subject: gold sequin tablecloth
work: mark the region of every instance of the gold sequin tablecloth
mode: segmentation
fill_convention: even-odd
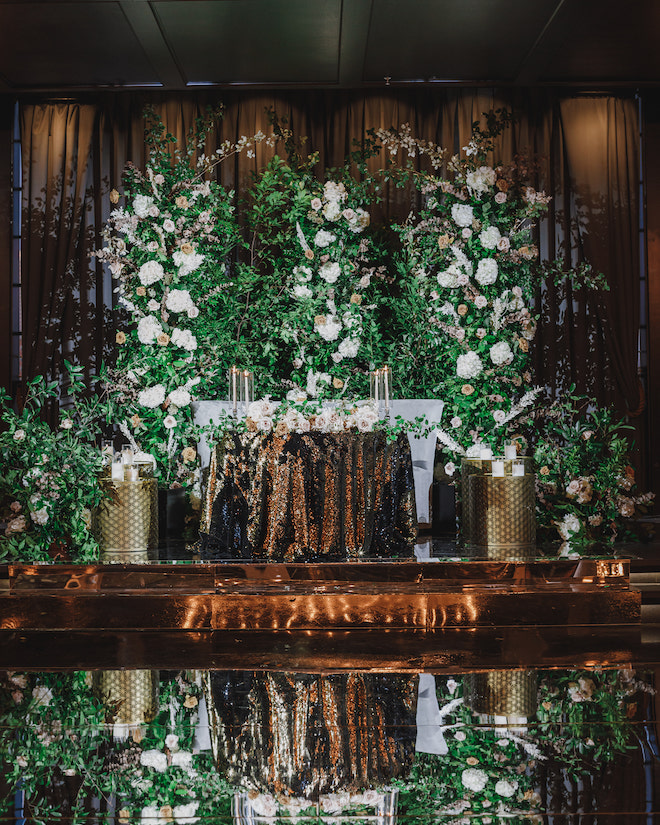
[[[283,438],[273,434],[228,432],[212,452],[201,527],[201,551],[204,558],[238,558],[271,561],[310,561],[413,556],[416,528],[413,473],[409,442],[404,432],[394,441],[388,441],[384,432],[367,433],[294,433]]]

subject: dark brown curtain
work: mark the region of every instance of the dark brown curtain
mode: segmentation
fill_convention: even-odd
[[[631,97],[580,97],[543,90],[496,91],[491,89],[421,90],[365,92],[255,92],[222,94],[226,115],[205,147],[211,151],[220,141],[270,130],[265,109],[275,109],[297,136],[307,136],[306,149],[320,152],[319,168],[339,165],[366,129],[409,123],[414,133],[457,151],[468,142],[472,122],[489,109],[504,106],[514,110],[518,121],[501,137],[495,156],[505,160],[522,151],[543,156],[537,168],[538,185],[555,198],[539,237],[542,254],[575,263],[587,259],[608,277],[612,292],[600,295],[573,291],[565,286],[546,285],[539,289],[538,308],[542,317],[536,349],[537,380],[558,394],[570,384],[632,416],[639,411],[641,399],[637,374],[637,332],[639,323],[638,122],[636,103]],[[110,315],[112,285],[108,275],[89,256],[109,211],[108,190],[118,186],[125,161],[144,164],[143,109],[150,102],[182,144],[195,117],[222,98],[213,95],[120,93],[67,103],[23,102],[21,110],[24,167],[23,294],[25,379],[39,373],[58,375],[63,357],[70,357],[94,369],[111,352],[114,330]],[[219,180],[242,194],[253,174],[268,160],[272,150],[260,145],[253,160],[242,154],[219,167]],[[385,192],[382,219],[404,217],[414,204],[409,191],[393,189]],[[385,161],[383,157],[372,160],[374,169]]]

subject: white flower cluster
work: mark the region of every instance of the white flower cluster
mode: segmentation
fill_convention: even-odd
[[[478,354],[473,351],[469,351],[458,356],[456,364],[456,372],[457,376],[466,380],[470,380],[477,377],[481,372],[483,368],[482,362]]]
[[[152,409],[159,407],[165,402],[165,387],[161,384],[157,384],[151,387],[148,387],[139,392],[138,397],[138,403],[141,406]]]
[[[252,403],[248,408],[247,417],[248,426],[252,423],[259,432],[271,432],[282,424],[286,425],[283,432],[277,431],[282,435],[292,432],[301,433],[313,431],[327,433],[335,433],[356,429],[360,432],[372,432],[379,420],[378,410],[374,402],[368,402],[348,408],[325,408],[318,415],[306,416],[299,410],[292,408],[287,409],[284,415],[277,416],[275,404],[267,398]]]
[[[140,755],[140,764],[146,767],[149,767],[160,773],[164,773],[167,769],[168,765],[167,760],[167,755],[163,752],[155,749],[151,749],[142,752]]]
[[[179,346],[188,351],[194,351],[197,347],[197,340],[190,330],[182,329],[175,327],[172,331],[171,340],[173,345]]]
[[[579,518],[575,514],[569,513],[564,516],[561,522],[555,522],[558,531],[561,537],[564,541],[568,541],[580,531],[581,525]]]
[[[320,277],[329,284],[334,284],[338,279],[341,274],[341,268],[339,263],[335,261],[329,261],[320,266],[319,273]]]
[[[324,340],[330,342],[337,339],[342,329],[342,324],[336,315],[320,315],[315,317],[314,329]]]
[[[466,286],[473,271],[473,265],[465,253],[458,246],[454,245],[450,247],[453,257],[452,261],[446,270],[439,272],[437,276],[437,281],[440,286],[444,288],[454,289],[459,286]]]
[[[466,176],[466,183],[469,190],[472,195],[478,198],[483,194],[488,192],[489,188],[495,184],[496,180],[496,173],[491,167],[483,166],[475,170],[468,172]]]
[[[188,406],[191,402],[192,398],[190,392],[184,388],[178,388],[169,393],[168,397],[171,404],[178,408],[182,408]]]
[[[137,332],[139,341],[144,345],[153,344],[157,338],[163,331],[161,323],[153,316],[149,315],[141,318],[138,324]]]
[[[475,275],[475,279],[481,286],[493,284],[497,280],[498,272],[498,265],[495,259],[491,258],[482,258],[477,265],[477,270]]]
[[[479,240],[482,246],[486,249],[492,250],[497,248],[502,238],[499,228],[495,226],[490,226],[483,228],[479,235]]]
[[[154,197],[139,194],[134,198],[133,205],[133,211],[141,220],[149,217],[157,217],[159,213],[158,209],[155,205]]]
[[[495,791],[499,796],[506,798],[512,797],[518,789],[518,782],[515,780],[501,779],[496,782]]]
[[[471,227],[474,219],[474,214],[473,209],[471,206],[464,204],[453,204],[451,210],[452,218],[458,227]]]
[[[482,770],[474,768],[467,768],[462,772],[461,779],[463,786],[472,791],[478,793],[482,791],[485,788],[488,781],[488,776],[486,772]]]
[[[188,290],[178,289],[172,289],[168,294],[166,300],[166,308],[172,312],[186,312],[189,317],[196,317],[199,313],[198,307],[197,309]]]
[[[178,273],[180,277],[184,277],[199,268],[205,259],[204,255],[193,252],[185,252],[178,250],[173,253],[172,258],[175,264],[178,268]]]
[[[148,806],[143,808],[141,812],[141,825],[164,825],[172,820],[178,825],[193,825],[199,821],[199,817],[195,816],[199,803],[195,801],[184,805],[175,806],[172,810],[171,816],[155,806]]]
[[[510,364],[513,361],[514,355],[508,342],[504,341],[499,341],[490,348],[490,359],[495,366],[501,366]]]
[[[157,261],[151,260],[143,263],[138,272],[138,278],[143,286],[148,286],[162,280],[165,274],[162,264]]]
[[[332,233],[322,229],[315,234],[314,243],[317,247],[321,248],[325,248],[331,244],[336,240],[336,236]]]

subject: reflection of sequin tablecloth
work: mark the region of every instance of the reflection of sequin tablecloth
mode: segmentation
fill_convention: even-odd
[[[414,548],[416,523],[412,464],[407,436],[401,433],[396,441],[388,442],[383,432],[359,433],[330,433],[310,432],[281,438],[273,434],[228,433],[213,451],[201,527],[202,555],[208,558],[235,558],[277,561],[303,561],[412,556]]]

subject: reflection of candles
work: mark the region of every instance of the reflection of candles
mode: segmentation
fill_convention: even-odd
[[[249,373],[246,369],[243,374],[244,378],[244,398],[246,410],[247,413],[247,408],[250,402],[249,395]]]
[[[504,477],[504,460],[500,459],[493,459],[491,464],[492,468],[492,477]]]
[[[521,477],[525,475],[525,468],[523,459],[514,459],[512,463],[512,475],[515,476]]]
[[[505,444],[504,453],[505,459],[515,459],[517,455],[516,444],[510,442]]]
[[[380,370],[375,370],[370,373],[371,385],[371,396],[374,401],[378,404],[380,399],[379,396],[380,392]]]
[[[127,446],[122,449],[122,461],[125,465],[129,465],[133,463],[133,450]]]
[[[111,479],[114,481],[124,481],[124,464],[121,460],[117,462],[113,462],[111,466]]]
[[[125,469],[124,479],[127,481],[138,481],[139,477],[139,468],[134,466],[130,466]]]
[[[480,456],[481,460],[491,460],[493,455],[492,448],[488,446],[481,446],[480,451]]]

